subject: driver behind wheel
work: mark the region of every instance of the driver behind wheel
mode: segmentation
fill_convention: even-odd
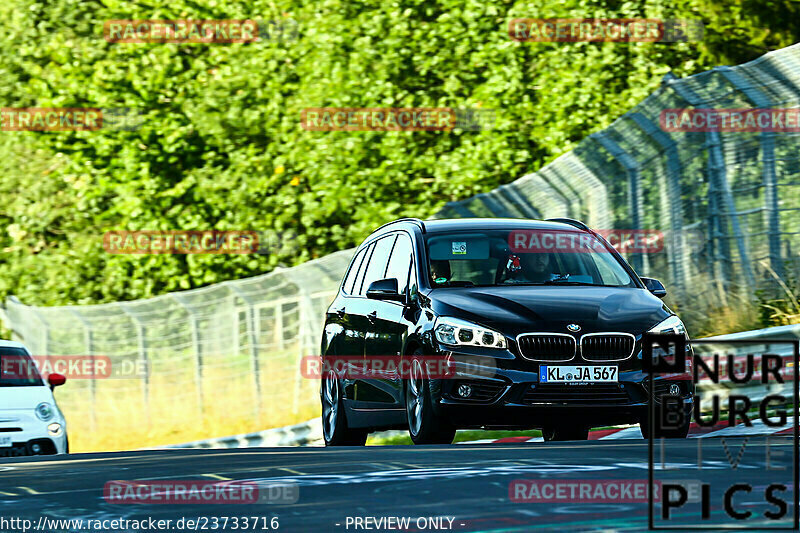
[[[509,256],[507,267],[509,277],[507,282],[512,283],[541,283],[552,280],[556,274],[551,267],[555,262],[551,257],[551,253],[524,253],[522,254]]]

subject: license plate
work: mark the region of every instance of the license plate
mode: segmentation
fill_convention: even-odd
[[[614,366],[562,366],[540,365],[540,383],[582,383],[605,382],[618,382],[618,367]]]
[[[12,440],[11,436],[0,436],[0,447],[11,447],[12,445]]]

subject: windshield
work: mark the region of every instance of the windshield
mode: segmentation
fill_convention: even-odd
[[[40,374],[32,358],[28,355],[26,351],[20,348],[6,347],[0,347],[0,387],[23,386],[39,386],[43,384]]]
[[[636,287],[635,282],[604,243],[591,234],[578,230],[538,230],[520,229],[438,233],[426,234],[426,243],[432,287],[524,285],[578,285],[628,287]]]

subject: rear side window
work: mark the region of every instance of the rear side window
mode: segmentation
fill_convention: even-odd
[[[355,281],[360,270],[361,265],[368,249],[368,247],[363,247],[354,258],[352,262],[346,278],[343,284],[343,290],[345,294],[351,294],[352,292]]]
[[[365,276],[360,289],[359,294],[365,294],[370,284],[375,281],[384,278],[389,259],[389,256],[395,240],[395,236],[391,235],[380,239],[374,245],[374,251],[369,259],[369,263],[367,267]]]
[[[386,273],[386,278],[394,278],[398,280],[398,287],[400,294],[404,294],[406,290],[412,258],[412,242],[409,236],[401,233],[398,236],[393,249]]]

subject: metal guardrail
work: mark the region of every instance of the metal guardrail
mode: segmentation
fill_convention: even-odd
[[[321,418],[316,418],[299,424],[257,432],[239,435],[202,440],[182,444],[168,445],[163,448],[227,448],[260,447],[303,446],[322,442]]]

